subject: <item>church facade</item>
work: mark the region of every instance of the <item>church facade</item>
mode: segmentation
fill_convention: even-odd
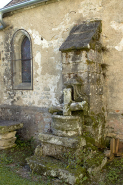
[[[81,89],[81,97],[88,102],[89,107],[88,111],[90,115],[103,113],[105,120],[104,136],[113,137],[123,140],[123,70],[122,66],[123,60],[123,18],[122,10],[123,2],[119,0],[111,0],[113,1],[102,0],[36,0],[21,1],[12,0],[7,6],[0,10],[1,15],[0,20],[1,24],[0,31],[0,118],[8,120],[18,120],[24,123],[24,127],[22,130],[23,137],[28,138],[33,137],[38,140],[38,134],[47,132],[50,128],[51,124],[51,114],[48,110],[53,105],[63,104],[63,90],[65,83],[76,77],[84,84]],[[70,35],[75,35],[79,34],[80,36],[76,38]],[[82,46],[81,40],[87,44]],[[91,22],[94,22],[94,26],[90,27]],[[97,29],[100,35],[95,35]],[[81,25],[86,25],[89,29],[85,28]],[[92,39],[96,42],[93,45]]]

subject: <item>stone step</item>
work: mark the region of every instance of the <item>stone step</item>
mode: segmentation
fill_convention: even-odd
[[[73,185],[77,182],[78,184],[82,184],[81,183],[81,181],[85,173],[85,169],[81,167],[80,166],[74,169],[70,169],[67,165],[68,164],[63,163],[59,160],[57,160],[53,158],[49,157],[45,157],[37,158],[36,156],[32,156],[32,157],[26,159],[32,171],[33,172],[41,175],[50,176],[56,178],[57,178],[68,184]],[[79,181],[80,183],[78,183]]]
[[[67,159],[69,152],[72,156],[76,156],[79,147],[80,148],[81,148],[86,145],[86,140],[84,138],[76,137],[71,138],[69,137],[61,137],[49,134],[41,134],[40,132],[39,137],[40,142],[41,140],[41,147],[40,145],[36,148],[35,153],[37,155],[41,155],[39,154],[46,156],[52,156],[57,159]]]
[[[63,146],[67,148],[77,148],[79,143],[80,143],[80,138],[74,137],[75,138],[71,137],[73,138],[69,137],[64,137],[56,136],[52,134],[45,134],[39,133],[38,137],[41,142],[43,143],[47,143],[55,145]]]
[[[53,115],[52,118],[52,122],[51,126],[53,131],[53,134],[56,135],[65,137],[70,136],[74,136],[81,135],[82,133],[82,119],[81,121],[80,117],[76,116],[67,116],[57,115]]]

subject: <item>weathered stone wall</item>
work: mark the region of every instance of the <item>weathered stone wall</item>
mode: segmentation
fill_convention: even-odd
[[[88,104],[89,109],[87,113],[84,115],[83,124],[84,124],[83,129],[83,134],[87,135],[88,134],[90,138],[90,141],[92,138],[92,142],[94,139],[95,144],[99,146],[101,148],[104,140],[104,125],[105,119],[104,121],[104,116],[103,97],[102,99],[103,93],[103,85],[105,78],[103,75],[102,55],[102,51],[94,50],[91,49],[87,51],[82,51],[78,50],[78,51],[67,52],[62,54],[63,63],[63,67],[62,71],[63,75],[63,81],[66,85],[66,82],[73,78],[74,79],[78,81],[81,85],[81,89],[80,87],[72,87],[77,89],[75,91],[73,90],[73,93],[76,92],[76,95],[72,96],[76,98],[75,102],[76,101],[80,100],[78,101],[86,100]]]
[[[103,86],[103,82],[104,78],[102,74],[102,69],[101,65],[102,61],[101,54],[97,51],[95,51],[91,49],[90,51],[79,51],[63,53],[63,67],[62,71],[63,75],[63,81],[64,83],[69,80],[69,79],[74,78],[79,81],[80,85],[81,83],[81,88],[78,93],[78,98],[81,97],[81,102],[82,100],[82,99],[87,101],[89,105],[89,111],[96,114],[102,112],[103,104],[102,105]]]
[[[123,111],[122,86],[122,81],[123,67],[122,69],[123,47],[122,35],[123,29],[123,19],[122,12],[123,2],[120,0],[78,0],[62,0],[58,1],[49,1],[48,3],[39,5],[35,7],[19,10],[5,17],[4,20],[8,25],[8,27],[2,31],[0,31],[0,103],[1,107],[6,107],[5,110],[1,108],[2,118],[10,118],[16,119],[16,115],[13,118],[11,113],[13,110],[13,106],[23,110],[22,112],[28,111],[28,106],[35,110],[30,111],[31,116],[36,115],[38,108],[47,108],[52,104],[56,104],[58,103],[62,93],[62,71],[61,52],[59,52],[59,48],[68,35],[73,26],[77,24],[81,24],[83,21],[98,20],[102,20],[102,26],[101,41],[104,47],[102,54],[102,63],[106,64],[103,74],[105,77],[104,82],[102,99],[104,104],[103,105],[108,126],[115,128],[115,132],[122,135],[123,131],[123,122],[122,115]],[[12,90],[11,57],[11,47],[10,43],[14,33],[19,29],[25,29],[30,34],[32,41],[33,67],[33,90]],[[50,122],[43,121],[44,127],[34,118],[37,130],[37,132],[41,132],[47,128]],[[25,128],[31,128],[30,137],[35,132],[33,129],[33,124],[29,124],[28,117],[25,121],[24,115],[20,113],[21,117],[21,121],[25,122]],[[46,117],[41,113],[43,119]],[[49,113],[47,117],[50,117]],[[18,116],[17,119],[20,119]]]
[[[31,137],[38,138],[38,134],[43,131],[46,132],[50,128],[51,120],[51,116],[48,112],[48,109],[46,108],[34,107],[28,106],[30,107],[20,106],[15,106],[3,105],[1,106],[0,107],[0,118],[2,118],[4,120],[8,120],[10,119],[15,121],[19,120],[20,122],[24,123],[24,129],[23,127],[20,131],[19,129],[19,135],[20,133],[21,137],[30,139]]]

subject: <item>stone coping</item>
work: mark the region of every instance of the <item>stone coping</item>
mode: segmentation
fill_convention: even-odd
[[[16,112],[17,110],[18,112],[25,111],[32,111],[44,113],[48,113],[48,109],[50,108],[44,107],[39,107],[35,106],[29,107],[31,106],[26,106],[12,105],[0,105],[0,109],[10,109]]]
[[[99,40],[99,34],[101,31],[101,21],[99,20],[94,20],[96,21],[84,22],[82,23],[84,24],[75,25],[70,32],[69,36],[67,38],[64,42],[59,49],[60,51],[64,52],[74,50],[91,49],[89,48],[96,49],[94,48],[93,48],[95,44],[90,44],[93,42],[97,40]]]
[[[76,120],[81,118],[78,116],[71,116],[57,115],[52,115],[52,118],[60,119],[65,120]]]
[[[118,139],[123,140],[123,134],[110,133],[105,134],[105,137],[108,137]]]
[[[0,120],[0,134],[5,134],[3,133],[11,132],[15,130],[19,129],[23,127],[23,123],[17,122],[19,121],[15,121],[7,120],[9,121],[4,120]]]

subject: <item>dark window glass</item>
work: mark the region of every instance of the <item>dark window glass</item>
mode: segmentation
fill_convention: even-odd
[[[31,61],[30,57],[31,59],[30,54],[30,42],[28,38],[29,37],[25,37],[22,42],[21,48],[21,52],[22,66],[22,83],[30,83],[31,81]]]

